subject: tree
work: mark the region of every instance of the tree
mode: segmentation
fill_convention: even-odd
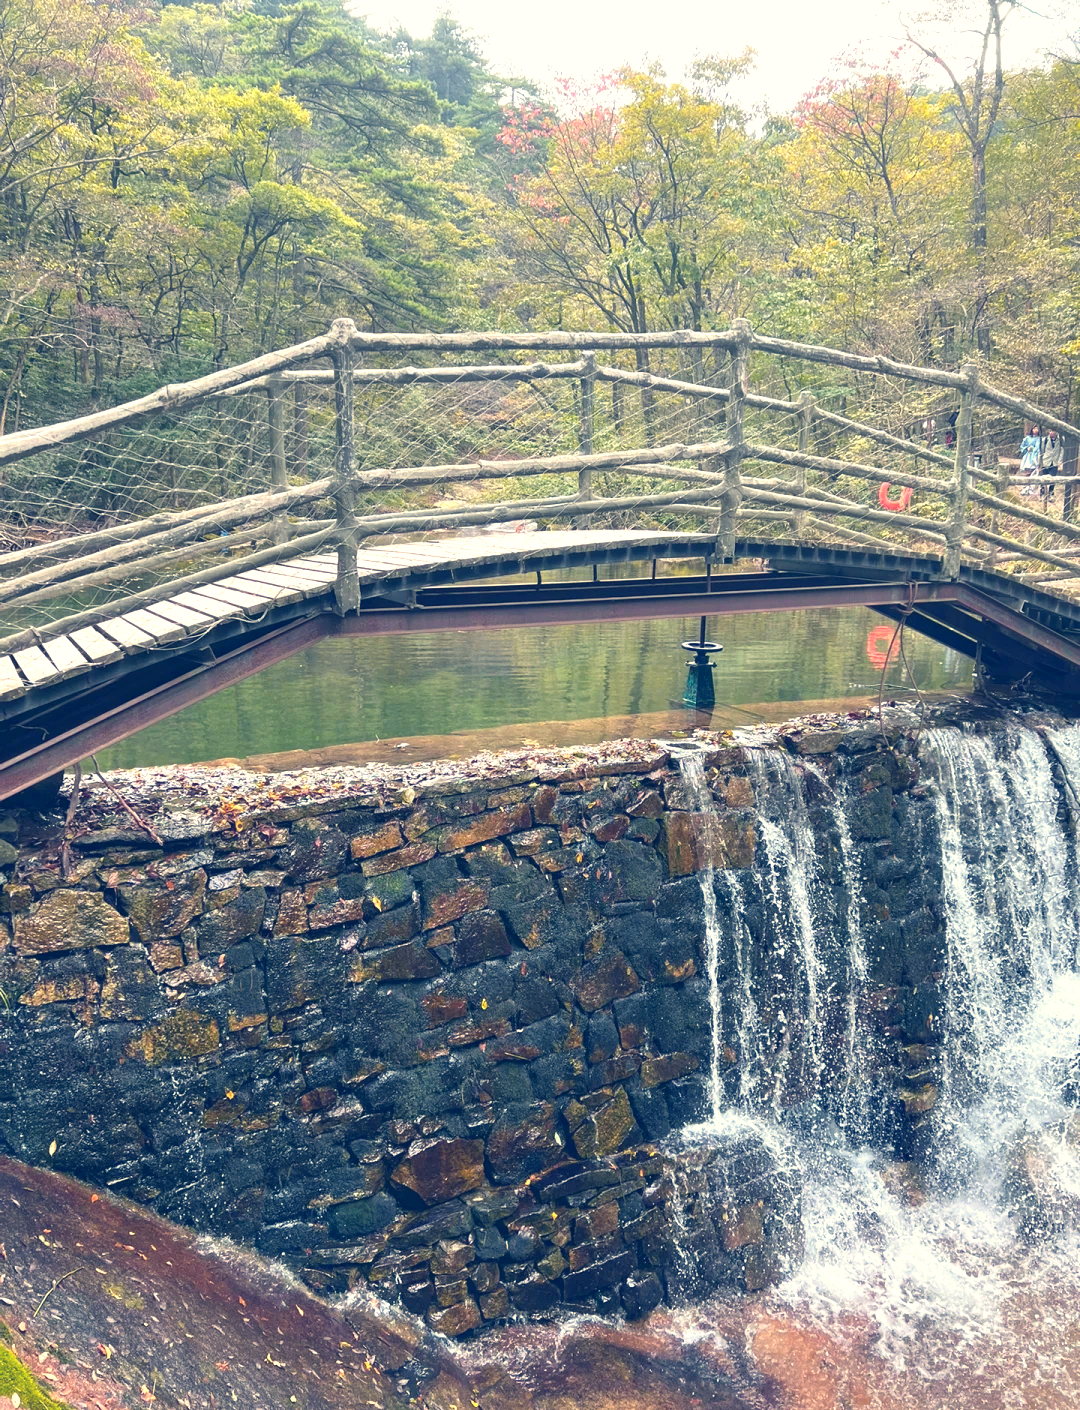
[[[796,134],[782,149],[790,179],[784,200],[800,217],[788,226],[794,260],[834,293],[837,324],[817,329],[814,335],[850,346],[909,343],[908,353],[920,361],[954,360],[955,284],[961,253],[957,248],[955,215],[962,150],[959,137],[948,118],[946,97],[913,90],[892,74],[869,73],[822,85],[796,109]]]
[[[509,180],[509,226],[525,281],[575,297],[580,313],[603,326],[642,333],[651,326],[702,328],[714,312],[714,285],[729,269],[736,235],[746,212],[751,181],[750,152],[740,113],[720,96],[707,96],[700,87],[664,83],[661,73],[624,69],[584,95],[563,87],[563,104],[574,109],[573,116],[555,120],[532,105],[510,110],[499,141],[523,169]],[[713,62],[698,73],[716,88],[749,69],[750,56]]]
[[[1004,24],[1020,0],[980,0],[979,50],[966,75],[943,56],[942,47],[907,32],[909,41],[947,81],[952,97],[950,112],[967,142],[971,165],[970,240],[976,263],[978,284],[973,323],[978,352],[988,357],[991,349],[991,330],[988,312],[987,253],[988,236],[987,155],[1005,96],[1005,71],[1003,66],[1002,37]],[[946,18],[953,29],[963,17],[962,6],[955,3]]]

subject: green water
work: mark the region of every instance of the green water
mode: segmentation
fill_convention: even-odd
[[[678,643],[698,635],[698,618],[346,639],[323,642],[99,753],[101,766],[114,768],[186,762],[544,721],[567,721],[668,711],[680,702],[686,679],[685,655]],[[885,620],[865,609],[846,608],[711,618],[708,635],[725,644],[715,672],[717,701],[737,707],[772,701],[819,700],[876,691],[881,670],[868,659],[867,636]],[[969,661],[909,631],[906,653],[922,689],[967,688],[972,674]],[[903,675],[899,664],[889,666],[886,691],[898,689]],[[758,718],[750,710],[742,723]],[[888,636],[876,643],[882,653]]]

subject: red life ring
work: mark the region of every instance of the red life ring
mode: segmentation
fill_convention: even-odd
[[[899,657],[899,642],[896,638],[897,634],[894,626],[882,623],[871,628],[866,639],[865,648],[868,659],[872,665],[880,669]]]
[[[906,509],[910,504],[912,497],[912,488],[905,486],[899,488],[899,498],[894,500],[889,497],[889,491],[891,487],[889,483],[882,483],[879,489],[878,497],[880,506],[884,509],[895,512]]]

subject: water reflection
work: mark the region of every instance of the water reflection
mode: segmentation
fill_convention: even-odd
[[[682,699],[687,664],[679,643],[698,633],[698,618],[363,638],[323,642],[99,754],[103,768],[189,762],[389,738],[403,738],[542,721],[564,721],[665,712]],[[745,614],[710,619],[709,633],[726,645],[715,672],[717,701],[735,707],[770,701],[805,701],[876,691],[886,639],[867,640],[883,619],[865,609],[816,609],[778,614]],[[966,687],[970,681],[970,663],[912,632],[908,637],[907,655],[923,689]],[[894,692],[902,683],[902,665],[888,665],[887,688]],[[742,722],[753,722],[756,713],[743,711]]]

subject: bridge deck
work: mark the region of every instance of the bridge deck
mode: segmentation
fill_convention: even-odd
[[[337,554],[327,553],[242,572],[217,583],[181,593],[160,602],[0,658],[0,702],[11,701],[102,665],[184,641],[195,641],[219,623],[242,618],[259,618],[270,609],[333,596]],[[715,542],[711,536],[611,530],[567,531],[539,534],[505,533],[372,548],[357,554],[362,599],[383,594],[406,581],[411,589],[429,582],[473,580],[481,573],[499,576],[540,568],[668,556],[703,556]]]
[[[8,797],[84,757],[328,636],[612,620],[631,617],[673,618],[832,605],[867,605],[975,658],[988,677],[1009,682],[1027,677],[1062,696],[1080,697],[1080,604],[1001,574],[963,565],[958,580],[942,581],[939,559],[815,543],[737,540],[736,559],[768,559],[770,572],[713,571],[716,539],[710,534],[607,529],[492,534],[372,547],[359,554],[360,611],[343,617],[334,610],[335,552],[247,570],[0,658],[0,798]],[[559,568],[652,560],[652,576],[558,583],[542,582],[542,574]],[[657,574],[659,559],[704,559],[704,574]],[[537,583],[511,586],[497,579],[532,573]]]

